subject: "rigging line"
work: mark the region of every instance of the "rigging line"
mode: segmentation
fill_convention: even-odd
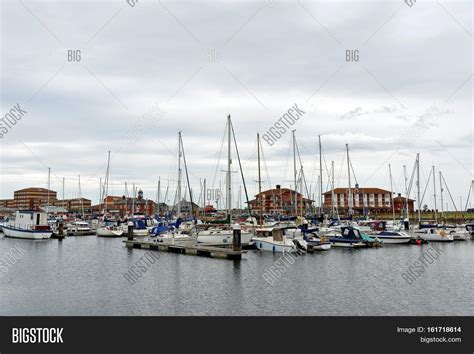
[[[292,143],[290,139],[290,144],[288,146],[287,154],[285,163],[283,173],[283,181],[287,181],[286,177],[287,175],[288,166],[289,158],[291,151]]]
[[[450,197],[451,201],[453,204],[455,211],[458,212],[456,205],[453,199],[448,186],[446,182],[443,173],[442,175],[442,179]]]
[[[182,152],[184,165],[185,167],[185,171],[188,187],[190,197],[191,209],[191,213],[197,220],[197,215],[194,214],[194,210],[193,201],[192,191],[190,186],[189,177],[186,159],[184,149],[184,144],[183,144],[181,136],[180,137],[181,150]]]
[[[303,166],[300,154],[298,142],[296,141],[295,140],[296,144],[295,143],[298,156],[298,157],[300,163],[301,177],[303,180],[308,198],[311,199],[311,196],[309,195],[307,185],[306,180],[303,169]],[[296,191],[296,188],[295,189]]]
[[[428,179],[428,181],[425,185],[425,187],[420,203],[421,206],[423,203],[426,191],[429,185],[429,180],[430,180],[432,173],[432,169],[430,169],[430,171],[427,181]]]
[[[411,188],[412,190],[415,175],[416,167],[416,159],[414,165],[412,172],[408,189],[408,198],[411,194]]]
[[[271,188],[272,186],[270,178],[269,170],[268,167],[264,153],[264,149],[261,147],[260,151],[261,153],[261,157],[263,161],[264,166],[267,179],[268,183],[268,187]]]
[[[222,138],[221,144],[220,151],[218,154],[218,157],[216,165],[214,172],[214,174],[211,186],[212,186],[212,189],[215,189],[215,183],[216,179],[220,164],[222,152],[223,152],[225,137],[226,137],[227,123],[226,121],[226,124]]]
[[[238,159],[241,176],[244,188],[247,206],[248,211],[250,216],[251,214],[250,204],[249,201],[247,187],[245,181],[243,173],[242,165],[241,164],[240,157],[237,145],[235,133],[233,126],[229,118],[229,124],[232,131],[236,154]],[[252,222],[253,225],[253,218],[251,218]],[[230,175],[230,170],[229,173]]]
[[[342,183],[340,183],[342,175],[342,170],[343,172],[344,164],[346,159],[346,155],[344,152],[343,157],[343,158],[340,171],[339,176],[337,180],[337,184],[339,185]]]
[[[350,165],[352,173],[354,177],[356,184],[358,184],[357,178],[355,174],[354,167],[353,169],[352,161],[350,161]]]
[[[474,184],[474,182],[471,182],[467,198],[466,203],[465,209],[464,209],[467,213],[469,201],[470,200],[470,196],[473,184]],[[461,206],[462,208],[462,205]]]

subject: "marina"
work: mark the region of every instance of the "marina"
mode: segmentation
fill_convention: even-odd
[[[414,283],[408,284],[400,275],[428,249],[430,245],[413,246],[397,245],[359,250],[343,248],[297,256],[290,256],[277,253],[248,250],[240,260],[232,261],[126,247],[121,238],[87,237],[69,237],[62,241],[54,240],[35,241],[7,238],[0,233],[0,256],[19,244],[24,254],[0,279],[0,315],[93,315],[136,315],[140,316],[163,315],[290,315],[357,315],[397,315],[408,316],[427,315],[474,315],[472,303],[474,268],[474,242],[437,243],[441,254]],[[148,251],[160,258],[132,285],[123,277]],[[276,263],[287,258],[283,269],[274,272],[275,276],[268,280],[266,275]]]

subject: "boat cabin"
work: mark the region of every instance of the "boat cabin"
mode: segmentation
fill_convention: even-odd
[[[21,210],[16,212],[14,227],[22,229],[45,230],[50,229],[47,221],[47,214],[46,212],[31,210]]]
[[[341,227],[341,233],[343,238],[348,239],[361,240],[362,238],[359,230],[352,227],[351,227],[345,226],[347,227]]]

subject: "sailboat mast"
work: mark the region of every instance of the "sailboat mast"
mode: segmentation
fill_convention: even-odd
[[[437,221],[437,207],[436,184],[435,167],[433,164],[432,168],[433,180],[433,187],[434,195],[433,193],[434,201],[434,207],[435,219],[435,223],[439,222]]]
[[[203,185],[203,215],[205,215],[206,202],[207,198],[206,182],[206,178],[204,178]]]
[[[135,198],[136,194],[135,185],[133,182],[132,187],[132,218],[134,217],[135,209]]]
[[[439,176],[440,192],[441,210],[441,218],[444,219],[444,215],[443,194],[442,175],[442,173],[443,172],[439,171]]]
[[[178,152],[178,177],[177,196],[178,201],[177,204],[177,218],[181,218],[181,172],[182,174],[181,167],[181,131],[177,134],[179,135]]]
[[[319,149],[319,154],[320,174],[320,198],[320,216],[324,215],[323,214],[323,197],[322,193],[323,191],[323,184],[322,165],[322,152],[321,137],[322,136],[318,135]]]
[[[395,208],[393,198],[393,182],[392,177],[391,166],[389,163],[389,167],[390,183],[390,192],[391,197],[390,198],[390,202],[392,206],[392,212],[393,222],[395,222]]]
[[[350,164],[349,149],[348,144],[346,144],[347,158],[348,177],[348,188],[349,186],[348,193],[348,199],[349,217],[353,216],[352,215],[352,211],[353,213],[352,206],[352,198],[351,181]]]
[[[419,153],[417,153],[416,162],[417,183],[417,197],[418,215],[418,222],[421,223],[421,208],[420,201],[421,203],[420,188],[420,174]]]
[[[295,216],[298,216],[297,199],[297,178],[296,159],[296,145],[295,130],[292,130],[293,146],[293,150],[294,170],[294,190],[295,188],[294,196],[294,200]]]
[[[230,221],[231,215],[231,182],[232,184],[231,177],[231,166],[232,162],[231,157],[231,117],[229,113],[228,118],[228,151],[228,155],[227,176],[227,193],[226,197],[227,207],[227,214]]]
[[[62,183],[62,193],[63,207],[64,207],[65,191],[65,179],[63,176]]]
[[[82,195],[81,186],[80,175],[78,176],[79,190],[79,196],[81,203],[81,207],[82,217],[84,217],[84,209]]]
[[[51,183],[50,180],[50,172],[51,170],[49,166],[48,169],[48,182],[47,199],[47,205],[46,212],[49,213],[50,197],[50,187]]]
[[[334,216],[334,196],[335,198],[334,191],[334,161],[331,161],[331,213],[333,218]]]
[[[160,196],[161,192],[161,180],[160,180],[161,178],[159,177],[157,189],[157,202],[156,200],[158,211],[158,215],[160,215],[160,200],[161,194]]]
[[[106,182],[105,193],[105,199],[106,197],[105,203],[104,218],[107,211],[107,207],[108,203],[107,197],[108,199],[108,185],[109,181],[110,165],[110,149],[108,152],[108,158],[106,174],[106,179],[105,184]]]
[[[405,212],[404,210],[405,216],[408,220],[409,219],[409,215],[408,196],[407,178],[406,169],[406,165],[403,165],[404,177],[405,195]]]
[[[261,171],[260,152],[260,136],[258,132],[257,134],[257,151],[258,171],[258,198],[260,199],[258,205],[259,203],[259,224],[262,225],[262,215],[263,209],[261,191],[262,193],[261,186]]]

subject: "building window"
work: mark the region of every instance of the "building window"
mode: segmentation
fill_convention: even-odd
[[[390,207],[391,205],[391,194],[387,193],[386,195],[385,193],[385,205],[386,207]]]
[[[340,194],[339,197],[340,200],[339,201],[340,206],[343,207],[344,207],[345,203],[344,197],[346,196],[344,194]]]
[[[369,193],[369,206],[371,207],[375,207],[375,196],[372,192],[370,195]]]
[[[382,207],[383,205],[383,200],[382,195],[380,192],[378,195],[378,207]]]
[[[354,197],[355,197],[355,206],[358,207],[360,206],[359,201],[359,193],[356,193]]]
[[[337,196],[335,193],[333,197],[333,201],[334,207],[338,208],[336,207],[338,207]]]

